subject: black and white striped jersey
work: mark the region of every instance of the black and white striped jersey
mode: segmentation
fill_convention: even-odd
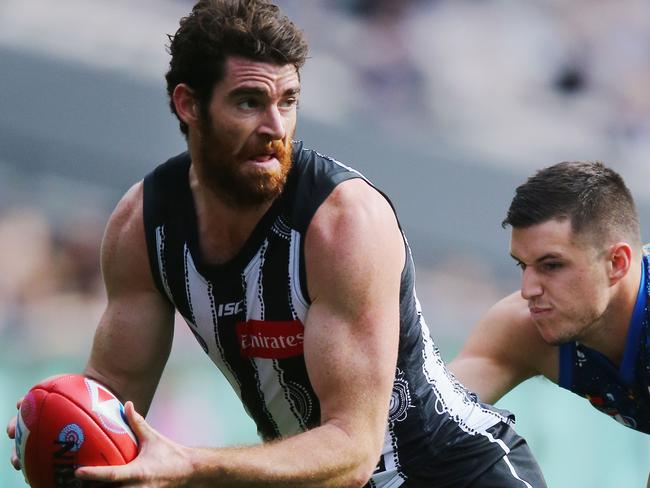
[[[204,351],[220,369],[236,392],[264,440],[290,436],[319,425],[321,407],[308,378],[302,349],[305,318],[310,305],[306,284],[303,249],[305,234],[313,215],[337,184],[352,178],[363,178],[359,172],[306,148],[297,141],[294,145],[293,164],[284,190],[261,220],[237,256],[223,265],[210,265],[201,258],[196,217],[188,176],[190,157],[185,152],[158,167],[144,179],[144,218],[149,256],[154,278],[162,294],[168,298],[182,315]],[[405,241],[407,259],[402,275],[400,298],[401,321],[398,359],[383,452],[369,487],[463,486],[458,481],[481,473],[508,452],[508,446],[496,433],[499,427],[510,422],[508,414],[480,403],[456,381],[446,368],[430,335],[415,294],[412,256]]]

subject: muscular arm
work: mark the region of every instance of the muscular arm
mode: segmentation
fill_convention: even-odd
[[[142,414],[147,412],[170,351],[173,329],[173,310],[156,289],[151,274],[146,248],[142,209],[142,182],[129,190],[119,203],[108,222],[102,245],[101,261],[108,302],[96,331],[90,357],[84,373],[109,387],[122,401],[131,400]]]
[[[463,384],[478,394],[481,400],[488,403],[494,403],[514,387],[529,378],[541,374],[556,382],[558,373],[558,348],[545,344],[531,321],[526,301],[516,292],[494,305],[478,323],[456,358],[449,364],[449,368]]]
[[[102,244],[102,270],[108,297],[108,304],[97,328],[90,358],[83,373],[110,388],[122,401],[132,400],[140,411],[146,414],[170,350],[172,337],[173,311],[156,290],[149,268],[145,242],[142,212],[142,184],[139,183],[129,190],[119,203],[109,220]],[[7,435],[14,440],[16,428],[16,416],[7,425]],[[14,449],[10,460],[16,469],[21,469]],[[22,398],[17,405],[18,409]]]
[[[305,243],[305,255],[309,293],[312,301],[305,324],[304,353],[309,376],[321,406],[321,425],[304,433],[263,445],[234,448],[186,448],[160,436],[134,415],[129,404],[126,409],[141,439],[142,453],[131,465],[113,468],[81,468],[77,473],[88,479],[124,481],[130,486],[281,487],[361,487],[367,482],[381,454],[397,358],[399,335],[399,294],[401,273],[405,260],[404,244],[393,213],[385,199],[361,180],[352,180],[339,185],[317,212],[308,230]]]

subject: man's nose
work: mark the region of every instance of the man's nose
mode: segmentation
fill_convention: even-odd
[[[529,300],[532,298],[542,295],[543,289],[540,281],[535,271],[531,267],[527,267],[523,272],[522,276],[521,291],[521,295],[523,299]]]
[[[261,124],[259,130],[260,133],[267,136],[272,140],[280,140],[284,139],[286,133],[285,124],[286,120],[285,119],[276,105],[270,105],[266,110]]]

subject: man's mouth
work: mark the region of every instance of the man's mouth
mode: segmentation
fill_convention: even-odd
[[[542,315],[548,313],[552,311],[552,308],[548,307],[534,306],[529,306],[529,310],[531,314],[533,317]]]
[[[274,159],[278,159],[275,153],[271,153],[269,154],[263,154],[257,155],[252,157],[251,160],[261,163],[269,162],[270,161]]]

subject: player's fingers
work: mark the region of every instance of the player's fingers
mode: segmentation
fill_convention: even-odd
[[[155,431],[151,428],[142,416],[136,411],[132,401],[127,401],[125,405],[125,411],[128,423],[136,436],[140,444],[154,435]]]
[[[6,429],[7,434],[10,439],[14,439],[15,437],[16,424],[17,420],[17,416],[15,416],[10,419]],[[16,404],[16,408],[19,409],[21,405],[24,398],[25,397],[21,397],[17,400]]]
[[[123,465],[121,466],[105,466],[83,467],[78,468],[75,472],[75,475],[78,479],[87,481],[110,482],[129,481],[134,477],[128,465]]]
[[[9,422],[6,429],[7,434],[10,439],[15,439],[16,430],[17,416],[14,416]],[[12,465],[16,470],[20,470],[21,468],[20,462],[17,456],[15,446],[13,446],[10,460]],[[16,404],[16,408],[19,409],[23,401],[24,397],[20,397]]]
[[[15,415],[9,422],[6,429],[7,434],[10,439],[14,439],[15,438],[15,434],[17,418]]]
[[[13,449],[11,457],[11,463],[13,467],[17,470],[20,470],[21,468],[20,463],[16,454],[16,453],[15,449]]]

